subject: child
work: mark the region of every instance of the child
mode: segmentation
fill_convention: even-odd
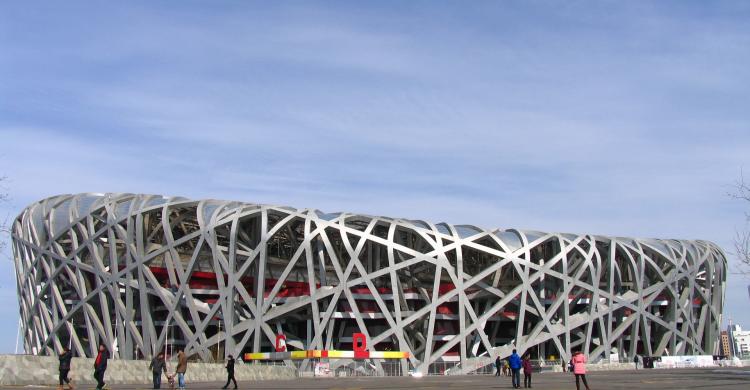
[[[531,361],[528,354],[526,354],[523,359],[522,362],[523,371],[524,375],[524,387],[527,388],[531,388],[531,377],[533,369],[531,362]]]
[[[170,390],[174,390],[175,386],[175,378],[176,374],[172,374],[172,375],[167,374],[167,376],[169,387]]]

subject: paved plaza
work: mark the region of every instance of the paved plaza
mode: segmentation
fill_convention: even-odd
[[[750,368],[713,368],[709,369],[673,369],[625,371],[592,372],[587,375],[592,390],[605,389],[658,389],[662,390],[675,389],[750,389]],[[240,389],[262,389],[285,390],[317,389],[346,390],[385,389],[500,389],[511,388],[509,377],[477,376],[435,376],[422,378],[400,377],[363,377],[341,378],[301,378],[292,380],[274,381],[240,382]],[[534,374],[532,386],[536,389],[555,390],[575,389],[573,374],[557,373]],[[188,383],[188,390],[211,389],[220,389],[223,383]],[[150,387],[140,385],[114,385],[111,390],[145,390]],[[0,388],[13,389],[23,388],[30,389],[55,389],[49,386],[15,386]],[[78,390],[87,390],[93,386],[80,386]]]

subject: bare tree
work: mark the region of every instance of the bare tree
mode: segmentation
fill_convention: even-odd
[[[745,212],[745,227],[741,230],[737,230],[736,235],[734,240],[735,250],[734,254],[738,261],[737,269],[741,274],[750,275],[750,212]],[[733,192],[728,195],[736,199],[745,201],[750,203],[750,183],[747,183],[744,178],[744,174],[741,174],[740,179],[735,183]]]

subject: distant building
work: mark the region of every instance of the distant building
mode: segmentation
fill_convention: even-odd
[[[721,331],[720,337],[719,350],[720,355],[722,355],[728,357],[732,356],[731,351],[732,351],[730,346],[729,335],[727,331]]]
[[[727,332],[729,340],[730,348],[730,352],[732,356],[735,356],[736,354],[733,335],[735,331],[741,330],[742,329],[738,325],[734,325],[732,322],[731,317],[729,320],[729,324],[727,328]]]
[[[730,339],[730,343],[732,350],[732,354],[740,358],[750,358],[750,331],[743,331],[740,325],[730,325],[728,335]]]

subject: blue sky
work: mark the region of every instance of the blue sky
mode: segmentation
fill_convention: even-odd
[[[134,192],[239,200],[479,225],[629,236],[712,240],[730,252],[735,229],[742,228],[748,205],[725,196],[744,168],[750,173],[750,2],[534,2],[221,2],[71,2],[46,3],[0,2],[0,175],[7,175],[11,202],[0,206],[0,215],[14,216],[27,204],[53,194],[87,192]],[[18,316],[12,262],[0,261],[0,332],[0,352],[12,352]],[[749,328],[747,279],[730,277],[725,313]]]

